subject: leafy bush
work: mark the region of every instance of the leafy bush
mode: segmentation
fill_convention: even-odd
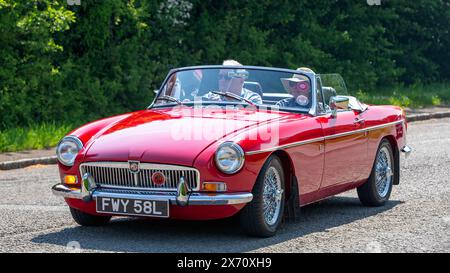
[[[425,85],[438,81],[450,81],[450,11],[450,2],[441,0],[395,1],[382,1],[380,6],[370,6],[364,1],[339,0],[260,1],[164,0],[143,1],[101,0],[81,1],[81,5],[67,6],[67,1],[45,0],[0,0],[0,130],[53,122],[60,124],[78,124],[112,114],[141,109],[150,104],[153,97],[152,90],[157,89],[170,68],[189,65],[220,64],[224,59],[233,58],[245,64],[294,68],[307,66],[320,73],[341,73],[346,81],[351,94],[361,90],[371,98],[376,98],[378,90],[421,84]],[[431,97],[405,91],[400,96],[394,95],[390,102],[397,104],[414,104],[414,99],[427,99],[432,104],[449,102],[447,92]]]
[[[28,127],[11,128],[0,132],[0,152],[7,152],[34,149],[40,149],[54,147],[64,135],[71,131],[74,126],[70,124],[42,123],[44,124],[39,124]]]

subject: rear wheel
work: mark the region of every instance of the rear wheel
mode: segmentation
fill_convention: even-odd
[[[285,195],[284,191],[285,187],[285,178],[281,162],[279,158],[275,156],[271,156],[264,165],[258,177],[253,189],[253,200],[244,207],[240,215],[241,224],[245,232],[250,235],[260,237],[269,237],[274,235],[281,224],[284,211]]]
[[[73,218],[79,225],[86,226],[100,226],[105,225],[110,221],[111,217],[112,216],[97,216],[85,213],[79,210],[70,207],[70,211]]]
[[[388,140],[384,139],[379,146],[373,168],[370,176],[367,182],[358,188],[357,190],[360,201],[366,206],[382,206],[389,199],[392,189],[394,179],[395,163],[392,148]]]

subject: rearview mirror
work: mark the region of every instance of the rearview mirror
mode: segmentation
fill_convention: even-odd
[[[348,110],[350,107],[349,102],[349,98],[344,96],[334,96],[330,98],[330,100],[329,105],[332,112],[332,117],[335,118],[337,117],[337,111],[340,110]]]

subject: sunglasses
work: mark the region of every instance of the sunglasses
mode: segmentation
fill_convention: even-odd
[[[301,82],[289,82],[289,86],[290,88],[294,88],[305,91],[308,89],[309,85],[307,83]]]

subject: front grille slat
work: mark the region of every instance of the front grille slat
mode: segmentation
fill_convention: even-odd
[[[117,182],[115,183],[118,185],[120,185],[121,181],[118,177],[118,170],[114,168],[112,170],[113,180]]]
[[[98,172],[99,176],[99,183],[104,183],[103,178],[104,177],[103,174],[103,169],[97,168],[96,168]]]
[[[167,170],[165,170],[164,173],[165,176],[168,181],[162,185],[162,187],[167,188],[171,187],[170,182],[171,182],[170,179],[170,172]]]
[[[199,190],[199,181],[198,171],[192,168],[179,166],[158,164],[142,163],[140,165],[140,170],[138,174],[131,173],[128,162],[91,162],[82,164],[80,167],[81,177],[86,173],[90,173],[93,177],[95,181],[100,187],[113,188],[139,189],[144,190],[153,190],[176,191],[177,185],[182,175],[189,188],[193,190]],[[165,183],[161,185],[157,185],[152,182],[152,175],[157,172],[162,173],[165,177]]]
[[[107,175],[106,172],[107,168],[103,168],[101,169],[102,171],[102,181],[101,179],[102,183],[108,184],[106,183],[108,183],[107,179]]]
[[[122,180],[121,185],[124,186],[127,184],[126,179],[125,173],[123,169],[119,169],[120,173],[120,177],[121,181],[120,179],[121,182]]]
[[[108,181],[106,182],[111,183],[115,183],[115,182],[110,172],[111,170],[111,168],[106,168],[106,176]]]

